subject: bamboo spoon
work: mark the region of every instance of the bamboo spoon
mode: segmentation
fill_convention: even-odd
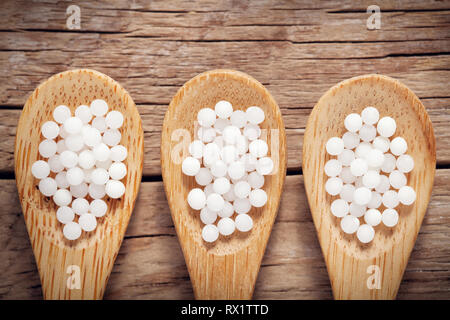
[[[94,70],[83,69],[67,71],[53,76],[39,86],[27,100],[19,120],[15,144],[15,176],[22,209],[39,271],[44,299],[102,299],[106,285],[132,212],[142,176],[143,156],[143,133],[140,116],[131,97],[119,84],[107,76]],[[89,233],[83,232],[81,237],[74,241],[65,240],[62,233],[63,225],[56,220],[57,207],[52,199],[42,196],[37,188],[38,181],[31,176],[31,165],[40,158],[38,146],[41,139],[40,128],[45,121],[52,120],[52,113],[55,107],[62,104],[67,105],[73,112],[79,104],[88,104],[96,98],[104,99],[110,107],[123,113],[124,123],[121,129],[122,137],[121,144],[128,148],[128,155],[125,161],[128,171],[124,183],[126,187],[125,195],[119,200],[107,199],[108,211],[104,217],[99,219],[97,229]]]
[[[164,184],[173,219],[187,265],[196,299],[251,299],[259,268],[277,211],[286,171],[285,131],[280,111],[275,101],[267,90],[258,81],[243,73],[230,70],[215,70],[200,74],[189,81],[181,88],[172,100],[164,119],[161,144],[161,161]],[[268,203],[260,209],[252,208],[249,214],[254,218],[254,228],[247,234],[237,231],[228,238],[222,236],[213,244],[208,244],[202,240],[201,231],[203,226],[199,217],[199,212],[192,210],[187,203],[187,194],[196,184],[194,178],[183,175],[181,169],[181,162],[188,154],[187,148],[194,135],[194,123],[197,118],[197,112],[204,107],[213,108],[220,99],[230,101],[234,108],[243,110],[254,105],[260,106],[265,112],[266,117],[261,129],[267,129],[267,140],[276,170],[273,175],[267,176],[264,187],[268,195]]]
[[[415,94],[400,82],[388,77],[379,75],[366,75],[346,80],[338,84],[325,93],[314,108],[308,120],[303,145],[303,171],[307,195],[314,222],[325,259],[335,299],[395,299],[401,280],[425,213],[431,194],[435,172],[436,159],[435,152],[435,139],[432,124],[424,107]],[[408,174],[408,185],[412,186],[417,194],[416,202],[410,206],[401,205],[396,208],[399,213],[399,223],[393,229],[381,225],[377,226],[374,240],[366,245],[361,244],[354,235],[345,235],[339,227],[339,219],[332,215],[330,209],[332,197],[326,194],[325,187],[326,178],[324,172],[324,165],[330,158],[325,151],[325,143],[331,136],[341,136],[345,132],[344,119],[351,112],[360,113],[365,106],[375,106],[380,112],[380,118],[389,115],[397,121],[397,129],[394,136],[401,136],[407,141],[408,147],[407,153],[414,158],[415,166],[412,172]]]

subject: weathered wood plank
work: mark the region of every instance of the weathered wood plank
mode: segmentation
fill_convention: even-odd
[[[183,257],[175,233],[161,182],[148,182],[142,184],[137,204],[109,282],[105,299],[192,299],[193,295]],[[296,175],[287,177],[279,211],[260,271],[254,295],[254,299],[328,299],[332,297],[328,277],[306,200],[302,176]],[[432,198],[398,294],[398,299],[450,299],[450,211],[448,207],[450,192],[448,185],[450,170],[444,169],[437,171]],[[41,299],[39,279],[17,197],[14,180],[5,180],[0,186],[0,271],[0,299]]]
[[[138,109],[142,118],[145,141],[144,146],[145,150],[144,161],[144,175],[160,175],[160,141],[161,137],[160,133],[165,112],[167,107],[163,105],[139,105]],[[288,171],[299,170],[301,166],[303,134],[309,114],[311,109],[296,108],[292,109],[282,107],[281,109],[286,128],[288,152]],[[433,123],[436,137],[437,147],[437,161],[438,165],[450,164],[450,150],[447,145],[450,145],[450,131],[448,124],[450,121],[450,98],[443,99],[424,99],[423,102],[427,108]],[[1,110],[0,115],[0,136],[4,137],[0,141],[0,172],[13,172],[14,166],[13,155],[16,127],[20,114],[21,110]]]

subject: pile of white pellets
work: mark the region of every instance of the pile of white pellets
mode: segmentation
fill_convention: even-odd
[[[104,100],[96,99],[89,106],[83,105],[77,106],[74,116],[66,105],[57,106],[53,112],[54,121],[46,121],[41,128],[41,133],[44,139],[39,145],[39,155],[45,159],[34,162],[31,169],[34,177],[39,180],[39,190],[45,197],[52,197],[55,204],[59,207],[56,214],[56,219],[64,225],[63,232],[64,237],[69,240],[77,240],[83,231],[89,232],[94,230],[97,226],[97,218],[103,217],[106,213],[108,208],[107,203],[102,199],[107,195],[111,198],[116,199],[122,197],[125,191],[125,187],[121,180],[127,175],[127,168],[123,162],[127,156],[127,149],[120,144],[121,136],[119,129],[122,125],[124,120],[122,113],[118,111],[108,111],[108,105]]]
[[[227,101],[219,101],[214,108],[203,108],[198,112],[197,117],[199,128],[196,134],[196,138],[189,146],[190,156],[184,159],[182,166],[182,172],[189,176],[194,176],[196,182],[200,187],[192,189],[189,193],[187,199],[189,206],[195,210],[200,210],[200,218],[203,224],[202,237],[205,242],[214,242],[218,239],[219,235],[228,236],[234,233],[235,229],[245,233],[253,228],[253,220],[249,213],[252,207],[263,207],[267,201],[267,194],[262,188],[265,181],[264,176],[272,173],[274,166],[272,159],[268,155],[268,144],[261,138],[261,130],[259,126],[265,119],[264,111],[260,107],[254,106],[247,108],[245,112],[241,110],[233,110],[232,104]]]
[[[387,227],[394,227],[398,222],[399,216],[396,208],[399,204],[410,205],[416,200],[416,194],[414,189],[407,185],[407,174],[414,169],[414,161],[412,157],[406,154],[407,148],[407,143],[404,138],[398,136],[390,140],[394,136],[397,127],[394,119],[388,116],[379,119],[379,111],[373,107],[366,107],[361,114],[351,113],[345,119],[344,124],[347,131],[341,138],[337,137],[330,138],[325,145],[327,153],[338,158],[327,161],[324,168],[325,174],[329,177],[325,186],[326,192],[332,196],[339,196],[331,203],[331,211],[333,215],[341,219],[340,226],[344,233],[351,234],[356,233],[358,240],[363,243],[368,243],[373,240],[375,233],[374,227],[382,223]]]

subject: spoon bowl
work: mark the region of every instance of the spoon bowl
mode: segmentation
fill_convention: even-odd
[[[165,116],[161,142],[161,166],[166,194],[177,233],[187,265],[196,299],[251,299],[259,268],[277,211],[286,172],[286,140],[283,122],[279,108],[272,96],[258,81],[243,73],[231,70],[215,70],[200,74],[189,81],[179,90],[171,102]],[[274,172],[266,177],[263,189],[268,193],[268,202],[261,208],[252,208],[249,214],[254,220],[253,230],[244,233],[236,230],[232,235],[227,237],[221,236],[212,244],[204,242],[201,235],[203,225],[198,212],[190,208],[187,202],[187,195],[192,188],[198,187],[194,178],[182,174],[181,162],[188,154],[188,147],[194,136],[198,110],[206,107],[213,108],[219,100],[228,100],[233,106],[234,110],[245,110],[251,106],[259,106],[264,110],[266,118],[260,126],[269,146],[269,154],[274,162]]]
[[[101,299],[131,216],[142,176],[143,158],[143,133],[140,116],[131,97],[119,84],[109,77],[94,70],[80,69],[56,74],[41,84],[27,100],[18,123],[14,154],[16,182],[23,213],[40,276],[44,299]],[[93,232],[83,232],[80,238],[74,241],[65,240],[62,232],[63,226],[56,218],[57,207],[53,200],[42,195],[37,187],[39,181],[32,176],[31,171],[32,163],[43,158],[39,154],[38,147],[41,140],[41,126],[46,121],[53,120],[52,114],[55,107],[62,104],[68,106],[74,115],[75,108],[82,104],[88,105],[95,99],[104,99],[111,109],[121,111],[124,117],[123,127],[119,129],[122,134],[121,144],[128,148],[128,155],[124,162],[128,171],[126,177],[122,180],[126,188],[125,194],[119,199],[104,198],[108,205],[108,210],[104,217],[97,218],[98,226]]]
[[[303,142],[303,171],[306,191],[311,212],[326,263],[335,299],[395,299],[406,266],[417,236],[430,199],[435,173],[436,162],[435,139],[432,124],[423,105],[416,95],[402,83],[389,77],[380,75],[365,75],[346,80],[333,87],[324,94],[315,106],[308,120]],[[346,130],[344,126],[344,118],[351,113],[359,113],[367,106],[374,106],[380,111],[380,118],[387,116],[394,118],[397,124],[397,129],[393,137],[401,136],[407,141],[408,149],[406,153],[413,157],[415,165],[413,170],[407,174],[408,184],[416,191],[417,199],[411,206],[399,205],[396,209],[399,214],[399,222],[394,228],[388,228],[381,224],[375,227],[375,238],[368,244],[361,244],[355,235],[346,235],[339,226],[340,219],[333,216],[330,209],[331,203],[336,197],[332,197],[325,192],[325,185],[327,178],[324,172],[324,165],[330,158],[325,149],[325,145],[329,138],[336,136],[341,137]]]

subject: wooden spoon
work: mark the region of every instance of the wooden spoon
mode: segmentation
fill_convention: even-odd
[[[325,93],[314,108],[308,120],[303,145],[303,170],[305,186],[312,215],[326,263],[335,299],[395,299],[410,254],[413,247],[431,195],[436,166],[435,141],[432,124],[424,107],[416,95],[403,84],[389,77],[378,75],[366,75],[346,80],[338,84]],[[375,238],[371,243],[364,245],[359,242],[355,234],[347,235],[342,232],[339,224],[340,220],[332,215],[330,209],[331,202],[336,198],[327,194],[324,187],[327,179],[324,173],[324,165],[331,157],[326,153],[325,144],[330,137],[337,136],[341,137],[346,130],[343,123],[346,116],[353,112],[359,113],[367,106],[374,106],[380,111],[380,117],[391,116],[397,121],[397,129],[393,137],[401,136],[407,141],[408,147],[407,153],[413,157],[415,164],[413,171],[407,175],[409,186],[413,187],[417,194],[416,202],[410,206],[399,205],[397,209],[399,214],[399,224],[393,228],[388,228],[381,224],[375,228]]]
[[[28,99],[24,107],[18,124],[15,145],[15,176],[22,209],[39,271],[44,299],[102,299],[106,285],[132,212],[142,176],[143,158],[143,133],[140,116],[131,97],[117,82],[105,75],[93,70],[82,69],[67,71],[53,76],[39,86]],[[73,114],[76,107],[82,104],[88,104],[96,98],[104,99],[111,109],[120,111],[124,116],[124,124],[120,130],[122,134],[121,144],[128,148],[128,155],[125,161],[128,171],[123,181],[126,187],[125,195],[118,200],[108,199],[108,211],[104,217],[97,219],[98,225],[95,231],[82,233],[81,237],[73,242],[65,239],[62,232],[63,226],[56,218],[57,207],[52,199],[44,197],[39,191],[37,187],[39,181],[31,175],[31,165],[41,158],[37,149],[42,138],[40,132],[41,125],[46,121],[53,120],[52,113],[55,107],[62,104],[66,105],[71,109]]]
[[[180,89],[172,100],[164,119],[161,144],[161,161],[164,184],[173,219],[187,265],[196,299],[251,299],[259,268],[277,211],[286,171],[286,146],[284,125],[279,108],[270,94],[258,81],[243,73],[230,70],[215,70],[200,74],[189,81]],[[260,106],[265,112],[266,119],[261,126],[267,134],[270,155],[275,163],[275,172],[266,178],[264,188],[268,195],[268,203],[260,209],[252,208],[249,214],[254,218],[254,227],[249,233],[242,233],[238,231],[228,237],[220,236],[216,243],[210,244],[203,241],[201,235],[203,225],[199,217],[199,212],[191,209],[186,200],[190,190],[197,186],[195,179],[184,175],[181,170],[181,162],[188,154],[187,148],[194,135],[194,127],[199,109],[206,107],[213,108],[219,100],[226,100],[232,103],[234,109],[246,110],[250,106]]]

